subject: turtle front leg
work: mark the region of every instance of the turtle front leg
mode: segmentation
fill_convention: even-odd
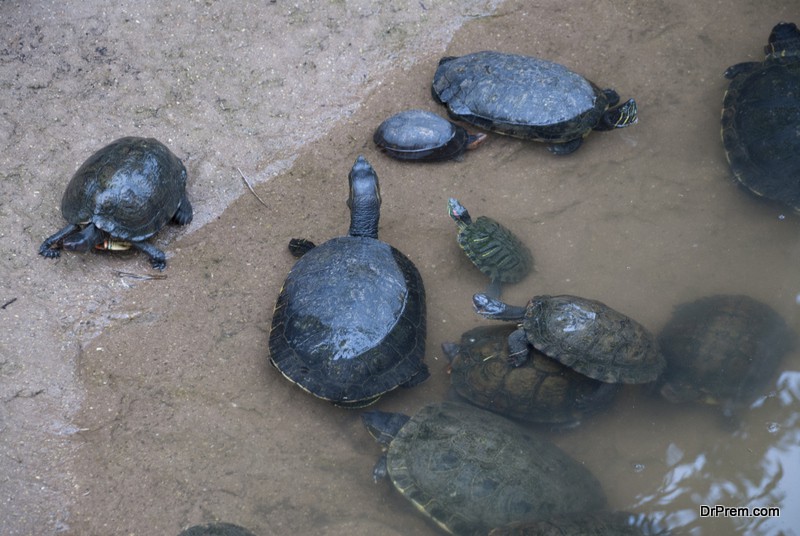
[[[44,240],[39,249],[38,253],[47,258],[58,258],[60,255],[61,244],[64,238],[76,232],[80,229],[80,226],[76,224],[69,224],[51,236]]]
[[[522,366],[529,359],[530,349],[525,332],[521,327],[510,334],[508,338],[508,348],[509,352],[508,361],[511,366],[516,367]]]
[[[131,246],[148,255],[150,259],[151,267],[160,271],[165,269],[166,265],[166,258],[165,253],[153,245],[147,242],[131,242]]]

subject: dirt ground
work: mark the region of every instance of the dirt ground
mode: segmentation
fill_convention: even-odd
[[[347,174],[357,154],[366,155],[380,176],[383,201],[380,236],[412,258],[424,277],[428,298],[428,383],[382,398],[377,408],[408,413],[447,396],[448,378],[439,345],[484,322],[471,312],[470,297],[486,283],[459,252],[445,200],[455,195],[475,214],[493,215],[526,238],[535,256],[536,274],[503,292],[508,302],[521,303],[536,293],[568,293],[601,299],[656,331],[680,302],[715,292],[746,293],[769,303],[797,329],[800,219],[783,209],[746,195],[732,183],[719,138],[719,113],[726,82],[720,74],[732,63],[758,59],[774,22],[800,19],[794,0],[722,3],[618,1],[542,1],[366,2],[187,2],[168,7],[159,2],[0,2],[0,252],[0,534],[176,534],[188,525],[223,520],[247,526],[257,534],[434,534],[438,531],[387,485],[373,484],[370,473],[380,450],[364,430],[357,411],[337,409],[300,391],[267,364],[267,341],[273,306],[292,261],[285,244],[296,235],[319,241],[347,232]],[[794,534],[800,519],[784,505],[797,504],[800,450],[798,355],[786,360],[769,396],[751,411],[736,434],[721,430],[712,409],[676,410],[635,390],[626,390],[612,410],[574,431],[552,433],[554,440],[592,469],[604,485],[612,507],[640,511],[691,534]],[[638,102],[641,123],[625,130],[592,134],[576,154],[558,159],[537,144],[495,137],[461,161],[430,165],[397,163],[376,151],[371,132],[386,116],[409,107],[441,111],[430,97],[430,80],[439,57],[485,49],[524,53],[558,61]],[[186,164],[195,219],[187,228],[168,227],[154,241],[169,254],[165,279],[140,279],[129,274],[154,275],[144,255],[133,253],[64,254],[57,262],[36,255],[40,241],[65,224],[58,208],[64,186],[83,160],[106,143],[125,135],[154,136],[169,146]],[[697,517],[696,501],[784,506],[781,518],[704,520]],[[266,208],[247,190],[237,168],[250,179]]]

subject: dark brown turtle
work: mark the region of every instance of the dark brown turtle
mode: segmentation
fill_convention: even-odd
[[[483,316],[492,319],[513,321],[519,323],[519,328],[509,336],[510,362],[516,366],[523,364],[530,355],[530,345],[550,357],[591,378],[608,383],[648,383],[656,380],[664,369],[664,359],[659,351],[655,338],[646,328],[629,317],[598,301],[569,295],[553,296],[542,295],[532,298],[526,307],[511,306],[482,294],[477,294],[472,298],[476,311]]]
[[[514,325],[479,326],[464,333],[459,343],[444,343],[441,348],[450,361],[451,385],[458,394],[475,405],[510,417],[533,422],[576,424],[586,415],[608,407],[620,385],[600,382],[589,378],[534,349],[529,352],[529,358],[519,367],[512,366],[509,362],[508,338],[515,329]]]
[[[722,405],[724,416],[734,416],[738,408],[749,403],[767,384],[774,375],[781,360],[795,346],[795,335],[780,315],[769,306],[746,295],[714,295],[679,305],[659,335],[659,343],[667,363],[661,390],[663,396],[673,402],[700,401]]]

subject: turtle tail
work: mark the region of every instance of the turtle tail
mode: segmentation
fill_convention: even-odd
[[[633,98],[618,106],[609,109],[604,113],[602,118],[595,130],[611,130],[617,128],[623,128],[634,124],[638,122],[638,111],[636,103]]]

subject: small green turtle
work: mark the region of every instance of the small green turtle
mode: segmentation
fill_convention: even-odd
[[[513,232],[492,218],[481,216],[473,221],[467,209],[456,198],[448,198],[448,213],[458,226],[457,242],[468,257],[479,270],[490,278],[490,284],[487,294],[496,297],[500,296],[502,283],[517,283],[529,274],[533,265],[532,253]]]

